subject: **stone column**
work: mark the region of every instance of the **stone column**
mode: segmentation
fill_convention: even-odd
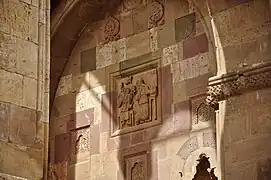
[[[0,179],[45,179],[47,159],[47,143],[49,116],[49,86],[50,50],[49,46],[50,40],[50,2],[46,0],[2,0],[0,4]]]
[[[270,5],[268,0],[256,0],[252,1],[235,1],[229,2],[219,1],[211,5],[212,9],[211,17],[213,20],[212,28],[217,31],[215,41],[220,45],[217,57],[218,64],[223,64],[223,69],[218,76],[209,79],[209,96],[207,100],[209,104],[218,109],[217,121],[218,159],[221,167],[222,179],[251,179],[255,180],[266,179],[270,179],[271,169],[270,161],[271,155],[271,146],[270,142],[271,134],[271,123],[270,119],[271,113],[271,89],[271,70],[270,33],[271,28],[270,19]]]

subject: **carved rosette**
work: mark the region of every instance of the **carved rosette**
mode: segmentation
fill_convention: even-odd
[[[106,42],[114,41],[119,39],[120,37],[120,22],[114,17],[109,17],[105,24],[104,29],[104,37]]]
[[[248,91],[250,91],[264,88],[271,87],[271,63],[266,63],[266,64],[243,70],[236,73],[227,74],[223,76],[217,77],[214,78],[209,81],[208,94],[207,92],[208,95],[206,100],[207,104],[212,106],[217,109],[218,103],[218,102],[226,99],[232,96],[238,95]]]
[[[162,2],[163,1],[157,0],[152,0],[150,7],[150,10],[151,14],[149,18],[149,28],[153,28],[158,26],[159,25],[165,24],[164,23],[164,6]]]

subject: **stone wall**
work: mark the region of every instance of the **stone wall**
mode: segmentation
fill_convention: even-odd
[[[200,153],[205,152],[211,157],[213,165],[216,166],[215,136],[214,127],[215,111],[204,104],[208,78],[216,74],[215,56],[212,39],[205,26],[205,19],[196,11],[194,5],[184,1],[165,0],[167,1],[124,1],[114,15],[107,16],[102,20],[91,23],[84,29],[73,50],[62,74],[54,100],[50,124],[50,162],[52,179],[56,176],[69,179],[130,179],[131,177],[142,176],[146,179],[176,179],[181,178],[179,172],[183,173],[185,179],[191,179],[195,170],[196,161]],[[142,174],[137,174],[138,170]]]
[[[50,121],[50,137],[49,172],[50,178],[77,179],[181,179],[179,171],[183,175],[182,179],[191,180],[196,170],[197,159],[200,153],[205,153],[210,157],[211,167],[217,167],[215,172],[219,179],[267,179],[270,167],[270,147],[267,142],[270,138],[269,113],[269,90],[256,90],[270,86],[270,82],[263,79],[270,77],[270,68],[266,71],[267,75],[260,78],[262,70],[259,66],[269,67],[271,57],[270,44],[270,3],[266,0],[254,0],[228,1],[224,0],[208,1],[157,0],[149,1],[124,0],[120,6],[97,21],[90,20],[95,2],[83,3],[73,7],[76,11],[64,12],[71,15],[58,27],[54,26],[55,34],[52,38],[53,47],[63,46],[59,51],[54,50],[52,54],[52,69],[54,73],[51,92],[56,91]],[[208,80],[212,76],[209,83],[209,100],[211,107],[205,104]],[[67,28],[71,17],[77,25],[75,29]],[[55,79],[61,75],[59,83]],[[213,109],[218,107],[216,113]],[[58,83],[58,88],[53,88]]]
[[[17,0],[1,0],[0,11],[0,107],[0,179],[43,179],[44,170],[46,166],[48,137],[49,107],[48,108],[49,96],[49,44],[50,34],[49,19],[50,15],[49,6],[49,2],[41,0],[25,0],[21,1]]]

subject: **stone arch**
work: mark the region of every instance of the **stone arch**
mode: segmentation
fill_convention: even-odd
[[[58,104],[54,100],[57,95],[57,90],[62,88],[63,94],[71,87],[67,87],[63,84],[69,82],[70,84],[73,80],[71,76],[65,76],[70,74],[66,72],[68,66],[73,66],[70,60],[76,56],[79,58],[78,54],[74,53],[76,49],[82,42],[87,30],[93,28],[91,27],[98,28],[100,26],[94,23],[113,14],[119,1],[114,1],[114,4],[109,4],[109,7],[104,5],[110,1],[99,1],[101,4],[96,1],[84,0],[86,1],[79,1],[75,0],[73,1],[64,1],[57,10],[53,16],[52,21],[51,34],[52,32],[51,43],[51,82],[50,86],[51,92],[50,99],[51,121],[54,116],[63,116],[53,107],[53,103]],[[60,129],[64,127],[73,131],[74,129],[79,130],[86,128],[90,128],[90,132],[94,134],[100,130],[97,127],[93,128],[92,125],[88,127],[87,123],[93,120],[90,114],[93,112],[83,111],[79,114],[73,114],[59,118],[62,119],[60,123],[57,127],[50,127],[51,129],[56,128]],[[208,41],[208,45],[207,45],[211,52],[212,58],[207,58],[208,63],[213,65],[212,69],[214,73],[216,72],[215,57],[213,46],[212,33],[209,31],[210,27],[207,27],[207,21],[198,9],[194,2],[189,1],[192,11],[191,13],[196,11],[196,16],[200,19],[199,23],[203,23],[203,29],[200,33],[206,33]],[[60,124],[66,121],[71,121],[77,118],[76,116],[82,116],[84,120],[80,125],[71,123],[65,124]],[[76,105],[76,98],[84,98],[82,97],[71,96],[73,97],[66,97],[72,99],[73,106],[69,107],[64,107],[67,111],[74,110]],[[62,134],[58,137],[64,141],[66,137]],[[76,131],[75,136],[80,135],[76,138],[81,138],[79,131]],[[56,106],[60,106],[61,103],[64,104],[67,99],[65,99]],[[62,157],[62,159],[68,160],[69,153],[67,153],[67,157]],[[62,164],[61,167],[67,167],[67,164]],[[60,79],[63,75],[65,78]],[[86,9],[82,8],[86,6]],[[91,48],[91,44],[90,46],[87,48]]]

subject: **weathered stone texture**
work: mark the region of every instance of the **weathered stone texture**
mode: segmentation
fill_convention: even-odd
[[[216,163],[225,162],[224,166],[230,168],[221,173],[228,179],[250,179],[257,176],[250,175],[255,169],[261,155],[270,156],[267,141],[270,135],[268,90],[254,92],[228,99],[226,103],[224,118],[215,120],[216,111],[204,103],[209,78],[217,74],[216,67],[220,73],[235,71],[260,63],[270,61],[270,3],[266,0],[228,0],[209,1],[151,0],[124,0],[119,7],[110,9],[110,13],[87,26],[78,19],[77,26],[62,34],[63,28],[59,29],[52,42],[54,46],[63,47],[57,51],[52,49],[52,61],[56,61],[57,67],[52,67],[53,76],[61,77],[60,81],[52,80],[52,90],[58,88],[53,105],[50,137],[52,137],[50,157],[57,167],[61,177],[71,179],[117,179],[122,180],[142,176],[144,180],[169,179],[181,178],[178,172],[183,171],[184,179],[192,179],[199,154],[204,152]],[[90,21],[92,11],[99,12],[104,10],[103,5],[97,5],[101,8],[95,10],[94,5],[79,3],[74,8],[80,15],[84,22]],[[13,51],[6,51],[0,58],[5,59],[0,67],[16,73],[16,62]],[[12,90],[9,101],[34,108],[33,97],[29,99],[20,94],[21,100],[13,99]],[[21,85],[25,80],[22,74],[34,78],[32,73],[19,72],[11,79]],[[4,47],[13,46],[17,42],[5,34],[2,38]],[[6,142],[7,132],[4,124],[2,139]],[[243,169],[240,174],[230,166]],[[152,148],[140,148],[145,144],[150,144]],[[70,23],[63,21],[63,27],[69,27]],[[218,154],[219,160],[216,162],[216,147]],[[7,83],[15,90],[14,83]],[[217,117],[223,117],[218,110]],[[216,132],[217,127],[224,132]],[[219,166],[215,173],[220,173]],[[248,165],[249,161],[256,165]],[[9,110],[5,105],[2,109]],[[220,127],[222,120],[224,127]],[[111,7],[111,1],[107,6]],[[60,66],[67,62],[66,66]],[[5,112],[1,116],[6,117]],[[153,115],[157,112],[162,114]]]

